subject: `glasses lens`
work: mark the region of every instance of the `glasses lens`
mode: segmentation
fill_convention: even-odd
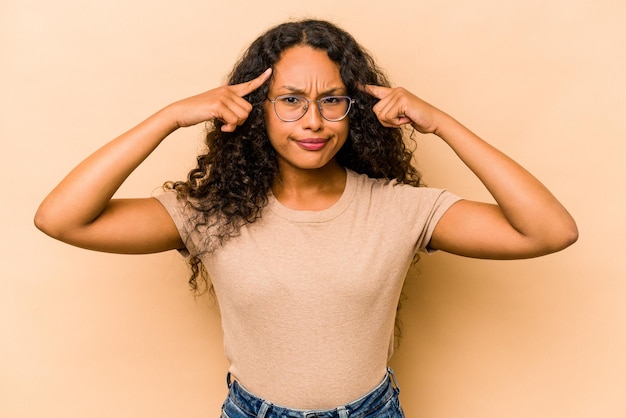
[[[321,112],[324,118],[328,120],[334,121],[339,120],[345,117],[349,110],[351,102],[350,98],[343,96],[331,96],[320,99],[320,106]]]
[[[287,121],[294,121],[302,117],[306,111],[308,103],[307,99],[297,96],[286,95],[284,96],[278,96],[274,102],[275,110],[280,119]]]

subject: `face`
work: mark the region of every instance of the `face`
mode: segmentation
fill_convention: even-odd
[[[347,139],[349,128],[348,118],[333,122],[326,120],[321,116],[317,103],[311,103],[305,115],[297,121],[285,122],[278,118],[270,101],[265,101],[264,112],[267,131],[270,142],[278,155],[280,171],[283,175],[290,170],[311,170],[323,168],[335,163],[335,156]],[[314,100],[331,95],[336,96],[347,95],[347,90],[341,78],[338,65],[329,59],[325,51],[305,46],[297,46],[283,51],[280,60],[274,65],[273,75],[268,94],[270,99],[287,94],[294,94]]]

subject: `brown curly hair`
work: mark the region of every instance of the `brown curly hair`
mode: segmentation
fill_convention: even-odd
[[[391,129],[383,127],[371,109],[378,100],[359,89],[360,85],[371,84],[389,87],[389,82],[370,54],[346,31],[327,21],[307,19],[278,25],[270,29],[256,39],[243,55],[230,74],[228,84],[239,84],[255,78],[279,61],[284,51],[295,46],[306,46],[325,51],[330,59],[339,64],[341,77],[355,103],[349,114],[349,134],[346,142],[335,158],[343,167],[376,178],[386,178],[417,186],[421,186],[419,173],[411,164],[412,154],[405,144],[401,129]],[[221,121],[213,121],[206,137],[207,152],[197,157],[197,167],[189,172],[187,181],[168,183],[167,187],[175,190],[179,198],[188,202],[197,212],[197,218],[193,220],[197,228],[201,226],[208,227],[211,232],[207,238],[207,251],[213,251],[229,238],[237,235],[241,227],[258,219],[268,202],[268,195],[278,173],[276,153],[270,144],[265,126],[262,103],[266,100],[269,86],[268,82],[245,97],[254,107],[246,121],[233,132],[221,132]],[[206,273],[198,255],[192,255],[189,260],[192,272],[189,282],[192,288],[198,292],[198,278],[207,279]]]

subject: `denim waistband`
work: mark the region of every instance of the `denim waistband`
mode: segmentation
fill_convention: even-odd
[[[231,382],[230,374],[227,375],[227,382],[229,386],[228,401],[233,402],[241,411],[246,413],[249,417],[264,418],[343,418],[351,417],[355,418],[373,416],[376,411],[386,406],[393,397],[397,398],[400,391],[391,368],[388,368],[386,375],[379,385],[371,391],[357,400],[333,409],[325,410],[308,410],[292,409],[277,405],[256,396],[248,391],[240,384],[236,380]]]

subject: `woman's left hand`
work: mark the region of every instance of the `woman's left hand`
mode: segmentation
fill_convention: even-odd
[[[383,126],[393,128],[401,127],[403,125],[409,124],[418,131],[422,133],[436,133],[439,120],[443,112],[419,98],[407,90],[401,87],[392,88],[373,85],[364,85],[361,89],[370,95],[380,100],[373,108],[374,112]]]

